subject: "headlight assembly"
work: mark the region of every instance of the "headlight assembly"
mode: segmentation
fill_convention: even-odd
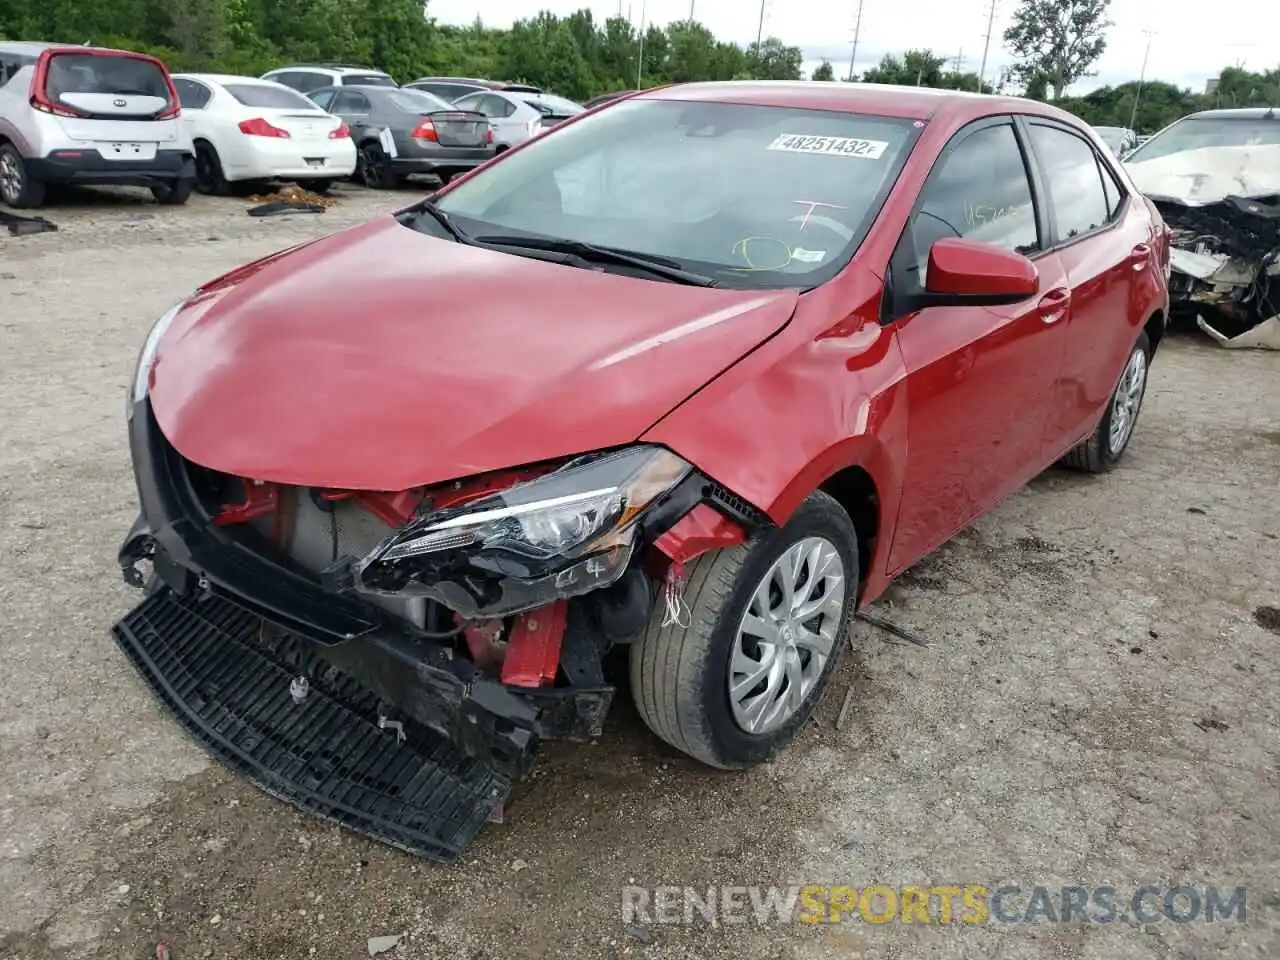
[[[537,479],[458,507],[425,514],[388,539],[355,567],[357,589],[367,592],[431,597],[469,618],[503,616],[604,587],[619,579],[631,559],[639,522],[647,510],[690,474],[690,465],[664,448],[639,446],[617,452],[582,458]]]
[[[150,373],[154,362],[159,343],[174,319],[186,303],[185,299],[167,310],[153,325],[146,338],[138,355],[130,390],[126,397],[126,418],[131,419],[136,405],[148,395]]]

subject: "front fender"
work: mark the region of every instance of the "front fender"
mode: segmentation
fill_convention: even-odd
[[[880,494],[879,554],[891,539],[891,521],[896,518],[906,447],[907,411],[903,363],[893,330],[881,326],[874,318],[880,295],[877,283],[852,313],[814,335],[815,319],[830,315],[831,298],[818,291],[803,300],[795,319],[787,328],[651,428],[642,439],[667,446],[729,490],[769,516],[774,523],[783,524],[806,497],[840,471],[855,464],[868,472]],[[875,557],[868,570],[883,569],[883,557]]]

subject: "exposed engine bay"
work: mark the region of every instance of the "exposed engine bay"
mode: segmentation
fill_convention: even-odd
[[[1179,313],[1196,323],[1219,342],[1238,340],[1265,323],[1280,324],[1280,197],[1253,199],[1233,196],[1211,204],[1189,206],[1169,200],[1154,200],[1172,231],[1172,273],[1170,284],[1176,321]]]

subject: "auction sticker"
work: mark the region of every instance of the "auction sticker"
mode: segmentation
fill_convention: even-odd
[[[790,152],[833,155],[875,160],[881,158],[888,146],[888,142],[857,138],[801,135],[784,133],[779,135],[767,148],[768,150]]]

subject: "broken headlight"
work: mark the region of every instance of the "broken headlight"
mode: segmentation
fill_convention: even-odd
[[[384,594],[425,596],[448,606],[466,618],[503,616],[610,585],[623,574],[632,556],[639,519],[691,472],[690,464],[657,446],[640,446],[577,460],[544,476],[456,508],[427,513],[391,537],[354,568],[355,584],[361,591]]]
[[[186,304],[184,299],[173,306],[156,320],[143,343],[136,362],[130,390],[126,397],[126,419],[132,419],[134,407],[148,395],[150,374],[153,366],[160,341],[177,315]]]

